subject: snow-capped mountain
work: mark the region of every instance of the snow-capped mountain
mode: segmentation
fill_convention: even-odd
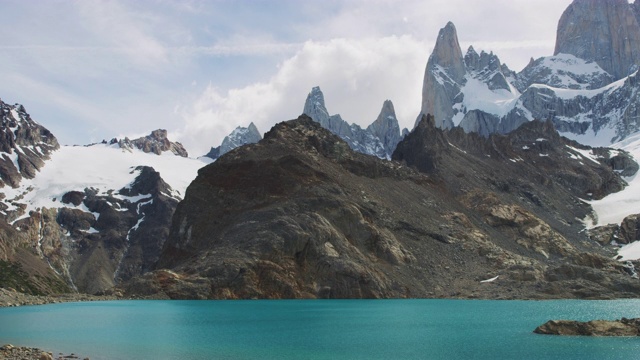
[[[0,175],[5,182],[1,188],[0,213],[0,260],[21,263],[29,276],[27,292],[52,292],[73,288],[90,293],[102,291],[121,281],[147,271],[155,263],[168,233],[172,214],[188,186],[205,162],[186,157],[187,153],[180,144],[169,141],[165,130],[156,130],[148,136],[133,140],[123,139],[86,146],[59,146],[54,136],[42,126],[33,121],[22,106],[0,103],[3,116],[1,145],[3,150],[0,168]]]
[[[326,107],[323,93],[319,87],[314,87],[308,95],[304,105],[303,114],[307,115],[322,126],[340,137],[347,142],[352,149],[358,152],[379,157],[383,159],[390,159],[395,147],[402,138],[399,126],[392,103],[389,99],[385,101],[379,115],[375,121],[365,129],[356,124],[350,124],[343,120],[339,114],[334,115],[330,115]]]
[[[2,122],[0,130],[0,187],[7,185],[15,188],[23,178],[32,179],[40,168],[44,165],[44,161],[48,159],[51,152],[59,148],[57,140],[50,132],[32,119],[26,112],[23,106],[18,104],[12,105],[7,104],[0,100],[0,118]]]
[[[238,127],[232,131],[229,135],[224,138],[220,146],[216,147],[212,147],[210,151],[204,156],[214,160],[234,149],[240,146],[248,144],[256,143],[262,139],[262,135],[252,121],[248,127]]]
[[[640,130],[638,103],[637,66],[640,62],[640,39],[640,29],[636,15],[640,3],[630,4],[625,0],[604,1],[575,0],[564,13],[559,23],[555,55],[534,60],[519,73],[512,72],[492,53],[478,53],[471,47],[463,58],[459,45],[455,26],[450,22],[441,30],[425,71],[421,114],[434,114],[437,126],[444,128],[459,126],[469,132],[477,132],[485,136],[494,133],[506,133],[533,119],[550,119],[564,135],[586,144],[597,146],[609,145]]]

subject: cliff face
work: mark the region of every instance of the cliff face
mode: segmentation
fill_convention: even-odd
[[[640,63],[640,27],[636,14],[632,9],[638,5],[630,5],[627,0],[575,0],[565,11],[561,17],[558,26],[555,50],[554,54],[570,54],[588,61],[594,61],[617,80],[629,75],[637,70]]]
[[[434,49],[427,63],[423,82],[421,114],[432,114],[438,127],[451,128],[454,124],[451,119],[458,113],[451,106],[462,101],[458,96],[462,85],[464,86],[466,70],[457,36],[456,27],[450,22],[440,30]]]
[[[433,118],[427,117],[397,147],[392,163],[353,152],[347,144],[305,116],[296,120],[278,124],[258,143],[235,150],[202,169],[176,210],[171,230],[158,264],[159,269],[122,285],[128,294],[162,294],[174,298],[316,298],[451,297],[526,298],[638,296],[640,285],[627,274],[624,266],[610,259],[612,252],[587,238],[579,221],[590,213],[589,207],[578,197],[600,197],[625,185],[609,164],[611,156],[629,157],[625,154],[582,147],[559,137],[550,123],[533,122],[508,136],[492,136],[488,139],[458,130],[445,132],[435,127]],[[596,161],[587,161],[588,152]],[[491,282],[480,282],[498,276]]]

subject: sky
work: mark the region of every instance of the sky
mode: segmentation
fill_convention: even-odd
[[[139,137],[159,128],[167,129],[171,140],[182,142],[193,158],[204,154],[238,126],[248,126],[252,121],[264,134],[276,123],[298,117],[302,112],[305,99],[312,87],[321,86],[329,114],[341,114],[346,121],[365,127],[375,120],[385,99],[392,99],[401,127],[411,128],[420,110],[422,81],[425,67],[440,28],[453,21],[464,53],[471,44],[477,50],[492,51],[513,70],[520,71],[531,59],[553,54],[557,22],[571,0],[256,0],[110,0],[0,0],[3,18],[0,24],[0,98],[5,102],[23,104],[34,120],[51,130],[62,145],[87,144],[117,137]]]

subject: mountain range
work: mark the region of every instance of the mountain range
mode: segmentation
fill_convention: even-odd
[[[0,267],[0,286],[32,294],[78,292],[177,298],[338,298],[369,297],[590,298],[637,297],[640,292],[634,253],[640,238],[640,218],[632,208],[623,208],[610,223],[612,194],[636,194],[638,139],[638,65],[640,61],[640,2],[575,0],[560,18],[554,55],[533,60],[518,74],[501,63],[497,55],[469,48],[463,56],[453,22],[441,29],[425,69],[420,113],[412,130],[401,130],[391,100],[383,102],[379,116],[365,129],[328,112],[320,86],[310,89],[299,118],[278,124],[263,136],[254,124],[236,129],[205,155],[194,159],[161,128],[137,139],[115,139],[85,146],[61,146],[52,133],[31,118],[23,106],[0,103]]]
[[[468,132],[477,132],[485,136],[492,133],[508,133],[528,121],[535,119],[550,119],[564,136],[592,145],[608,145],[621,140],[640,130],[638,122],[638,88],[637,73],[640,62],[640,37],[639,13],[640,1],[630,4],[625,0],[575,0],[565,11],[559,21],[554,55],[533,60],[519,73],[512,71],[493,53],[477,52],[471,46],[463,57],[454,23],[449,23],[439,32],[434,50],[429,58],[424,75],[421,114],[434,114],[437,126],[447,129],[457,125]]]

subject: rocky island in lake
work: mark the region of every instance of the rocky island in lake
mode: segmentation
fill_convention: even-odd
[[[633,318],[631,319],[623,318],[619,320],[596,320],[584,322],[569,320],[551,320],[535,329],[534,332],[538,334],[552,335],[607,336],[640,336],[640,318]]]

